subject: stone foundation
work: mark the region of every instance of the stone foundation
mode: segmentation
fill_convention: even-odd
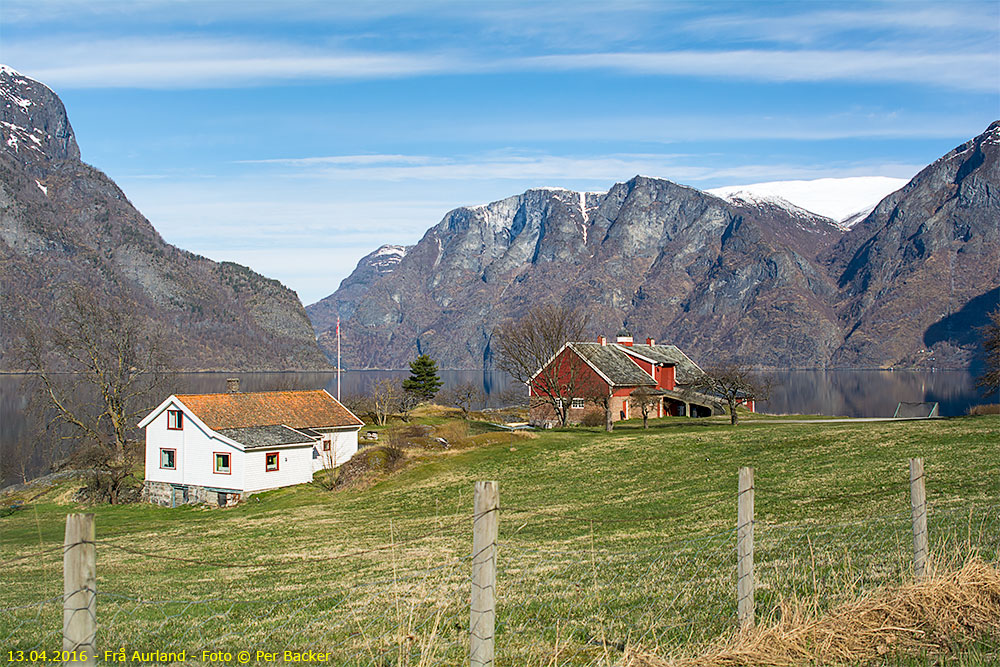
[[[226,507],[238,504],[241,499],[241,494],[236,492],[214,489],[193,485],[183,485],[146,480],[142,492],[142,501],[168,507],[174,507],[185,504],[207,504],[214,507]]]

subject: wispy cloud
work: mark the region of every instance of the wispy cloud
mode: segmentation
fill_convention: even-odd
[[[995,91],[1000,85],[1000,74],[997,67],[997,53],[961,52],[933,53],[868,50],[746,50],[708,51],[694,50],[652,53],[603,53],[537,56],[519,61],[526,69],[571,70],[610,70],[637,74],[697,77],[779,82],[810,82],[833,81],[856,82],[895,82],[930,85],[979,91]]]
[[[571,72],[610,71],[633,75],[780,82],[898,82],[979,91],[995,91],[1000,85],[996,51],[928,51],[836,49],[766,49],[567,53],[544,54],[521,57],[494,57],[473,51],[350,52],[308,48],[286,43],[200,37],[170,36],[139,39],[82,40],[71,44],[55,40],[7,41],[4,57],[17,68],[22,61],[34,64],[25,73],[58,88],[127,87],[181,89],[185,88],[254,86],[301,80],[356,80],[408,77],[523,72]]]
[[[693,184],[722,181],[740,181],[748,178],[761,179],[819,178],[832,176],[881,175],[910,178],[921,166],[910,164],[803,165],[799,164],[746,164],[714,167],[701,156],[678,153],[622,153],[582,156],[571,156],[505,151],[496,151],[478,155],[444,157],[423,155],[352,155],[252,160],[240,164],[265,168],[270,176],[301,181],[320,180],[339,182],[360,181],[387,187],[392,183],[411,181],[436,183],[482,181],[506,181],[521,184],[510,188],[513,195],[520,186],[559,185],[574,188],[582,184],[607,186],[641,174]]]

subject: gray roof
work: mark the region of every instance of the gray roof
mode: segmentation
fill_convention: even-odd
[[[602,345],[598,343],[575,342],[569,344],[572,349],[598,369],[616,386],[654,386],[655,384],[651,376],[614,345]]]
[[[215,432],[242,444],[248,449],[261,448],[293,444],[310,444],[314,443],[314,438],[295,429],[281,425],[259,426],[224,429],[220,429]]]
[[[695,364],[690,358],[674,345],[653,345],[637,344],[627,347],[616,344],[614,346],[623,350],[630,350],[637,354],[658,362],[674,364],[676,368],[675,373],[675,379],[678,384],[684,385],[689,384],[697,377],[703,373],[702,369]]]

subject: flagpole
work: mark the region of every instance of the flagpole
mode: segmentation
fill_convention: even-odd
[[[340,333],[340,319],[338,313],[337,322],[337,400],[341,401],[341,356]]]

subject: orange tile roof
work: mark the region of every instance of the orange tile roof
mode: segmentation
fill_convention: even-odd
[[[295,428],[315,428],[353,426],[360,426],[364,423],[354,415],[328,393],[322,390],[301,391],[245,392],[211,394],[177,395],[178,399],[211,429],[245,428],[254,426],[285,425]]]

